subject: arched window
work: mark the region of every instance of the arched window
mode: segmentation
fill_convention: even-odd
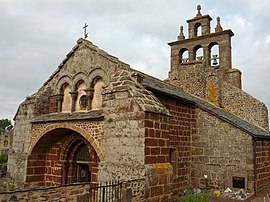
[[[83,81],[79,81],[76,85],[76,89],[78,93],[77,99],[76,101],[75,110],[77,111],[86,110],[87,108],[87,99],[85,89],[86,89],[86,85]]]
[[[195,60],[203,60],[204,58],[203,51],[203,47],[200,45],[196,46],[195,45],[194,52]]]
[[[219,47],[218,43],[214,42],[209,45],[210,62],[211,66],[218,66],[220,62],[220,58]]]
[[[66,82],[63,86],[62,84],[61,92],[63,95],[62,108],[61,106],[62,112],[70,112],[71,110],[71,105],[72,101],[70,93],[71,92],[71,88]]]
[[[201,23],[197,23],[196,25],[195,23],[195,27],[194,32],[195,30],[194,36],[202,36],[202,28]]]
[[[102,78],[101,77],[97,77],[93,80],[92,84],[94,91],[93,98],[91,103],[92,109],[98,108],[102,107],[102,94],[101,94],[103,89],[104,83]]]
[[[90,159],[90,155],[87,147],[85,144],[81,146],[77,152],[76,157],[76,161],[88,161],[92,160]]]
[[[184,63],[189,61],[188,49],[184,48],[180,50],[179,53],[179,63]]]

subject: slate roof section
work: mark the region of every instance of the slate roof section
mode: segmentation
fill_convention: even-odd
[[[193,104],[198,107],[223,120],[248,133],[249,134],[254,137],[265,138],[269,138],[270,140],[270,135],[269,131],[266,131],[256,126],[245,121],[230,113],[225,111],[220,108],[213,105],[208,102],[190,94],[186,93],[180,89],[174,86],[168,84],[163,81],[148,76],[144,74],[143,84],[147,89],[155,91],[166,94],[173,97],[184,101]]]

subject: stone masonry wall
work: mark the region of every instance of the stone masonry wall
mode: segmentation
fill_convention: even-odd
[[[8,163],[8,173],[14,180],[17,186],[22,187],[25,180],[26,167],[27,157],[29,150],[29,149],[31,142],[31,121],[33,117],[33,112],[34,98],[32,97],[27,97],[27,99],[20,105],[15,118],[15,122],[13,138],[13,144],[12,149],[9,154]]]
[[[39,189],[34,189],[24,190],[13,192],[4,192],[0,193],[0,201],[7,201],[5,202],[14,201],[29,201],[33,202],[48,201],[59,201],[80,202],[87,202],[89,201],[88,197],[89,189],[89,183],[85,183],[83,184],[77,184],[54,187]]]
[[[124,86],[121,90],[108,91],[103,97],[103,106],[105,118],[104,131],[104,138],[102,144],[102,148],[104,148],[104,161],[99,162],[99,170],[98,177],[101,182],[113,180],[118,180],[125,181],[144,178],[145,173],[144,172],[144,113],[127,90],[126,91]]]
[[[227,83],[224,83],[223,86],[222,103],[222,107],[223,107],[228,111],[245,120],[250,123],[262,128],[266,130],[268,130],[268,112],[266,107],[265,104],[256,99],[242,90]]]
[[[169,126],[170,116],[146,112],[145,115],[145,158],[146,180],[145,195],[146,201],[168,201],[171,197],[172,189],[171,185],[172,177],[172,167],[169,161]]]
[[[31,144],[28,151],[29,152],[31,151],[37,142],[42,136],[48,132],[58,128],[65,128],[73,130],[77,132],[82,135],[85,139],[89,141],[91,145],[93,145],[94,149],[95,149],[99,156],[102,155],[101,143],[103,138],[103,128],[104,122],[102,121],[79,120],[77,120],[71,121],[73,120],[69,121],[65,121],[65,122],[61,121],[38,123],[33,124],[31,131],[32,135],[31,136]]]
[[[205,185],[204,175],[208,175],[208,182],[210,187],[218,187],[225,186],[225,182],[227,179],[227,174],[234,173],[242,174],[247,173],[248,179],[247,187],[250,191],[254,191],[254,178],[253,153],[252,136],[208,113],[200,109],[197,109],[198,119],[197,132],[192,135],[191,151],[192,159],[191,169],[192,181],[192,186],[205,188],[206,184]]]
[[[207,74],[205,65],[199,62],[198,63],[194,63],[180,64],[169,72],[169,76],[168,81],[169,83],[179,87],[184,91],[205,99],[206,83],[206,78]]]
[[[259,139],[255,141],[255,146],[256,166],[256,187],[257,191],[259,191],[266,187],[270,185],[270,141],[269,139],[265,140],[261,139]]]
[[[192,134],[196,132],[196,121],[197,115],[194,106],[184,102],[180,100],[169,98],[163,95],[157,95],[158,97],[170,112],[171,116],[169,126],[170,148],[170,161],[173,166],[173,178],[172,183],[173,187],[173,193],[176,194],[188,187],[190,187],[191,173],[191,140]]]

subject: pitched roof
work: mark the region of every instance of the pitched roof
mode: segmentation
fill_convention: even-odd
[[[150,90],[155,91],[166,94],[177,99],[179,99],[189,103],[193,104],[198,107],[223,120],[246,132],[252,136],[254,137],[265,138],[269,138],[270,140],[270,135],[269,131],[266,131],[261,128],[249,123],[230,113],[225,111],[218,107],[202,99],[188,93],[187,93],[176,87],[166,83],[165,82],[155,78],[149,76],[145,74],[143,74],[144,78],[143,80],[143,84],[146,88]]]

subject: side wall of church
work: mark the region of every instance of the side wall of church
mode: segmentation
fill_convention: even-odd
[[[173,172],[172,167],[170,163],[169,152],[170,152],[169,148],[170,138],[169,134],[170,124],[170,116],[154,113],[146,112],[145,117],[145,158],[146,180],[145,195],[146,201],[167,201],[171,198],[172,186],[171,188],[172,176]]]
[[[224,83],[223,86],[222,101],[222,105],[225,109],[226,110],[248,122],[262,128],[266,130],[268,130],[268,112],[267,108],[264,103],[261,102],[242,90],[227,83]]]
[[[101,182],[107,182],[113,180],[129,181],[132,180],[142,180],[136,182],[132,188],[133,201],[140,201],[144,199],[144,190],[145,184],[144,180],[145,176],[144,159],[144,138],[145,134],[144,125],[144,113],[129,92],[125,86],[122,86],[117,90],[108,91],[103,94],[103,111],[105,116],[104,133],[102,144],[102,148],[104,148],[104,161],[99,162],[98,173],[98,180]]]
[[[13,140],[13,145],[12,149],[9,153],[8,164],[8,173],[14,181],[15,184],[21,187],[22,187],[25,181],[26,173],[27,156],[31,143],[31,121],[33,117],[34,109],[33,111],[34,102],[35,98],[28,97],[19,107],[16,116],[14,129]]]
[[[186,102],[163,95],[156,95],[159,99],[170,112],[171,115],[169,121],[169,145],[170,149],[169,154],[169,160],[172,165],[173,169],[172,184],[172,190],[173,194],[176,194],[188,187],[190,187],[191,175],[191,159],[192,161],[191,152],[191,142],[192,134],[196,132],[196,119],[197,115],[194,106]]]
[[[220,187],[225,186],[227,180],[230,174],[243,174],[247,173],[248,180],[247,189],[254,192],[254,177],[253,154],[252,136],[210,114],[207,112],[200,109],[196,110],[198,117],[197,132],[192,135],[191,149],[192,161],[191,165],[192,185],[198,187],[205,188],[206,185],[204,175],[207,175],[208,185],[214,187]]]

